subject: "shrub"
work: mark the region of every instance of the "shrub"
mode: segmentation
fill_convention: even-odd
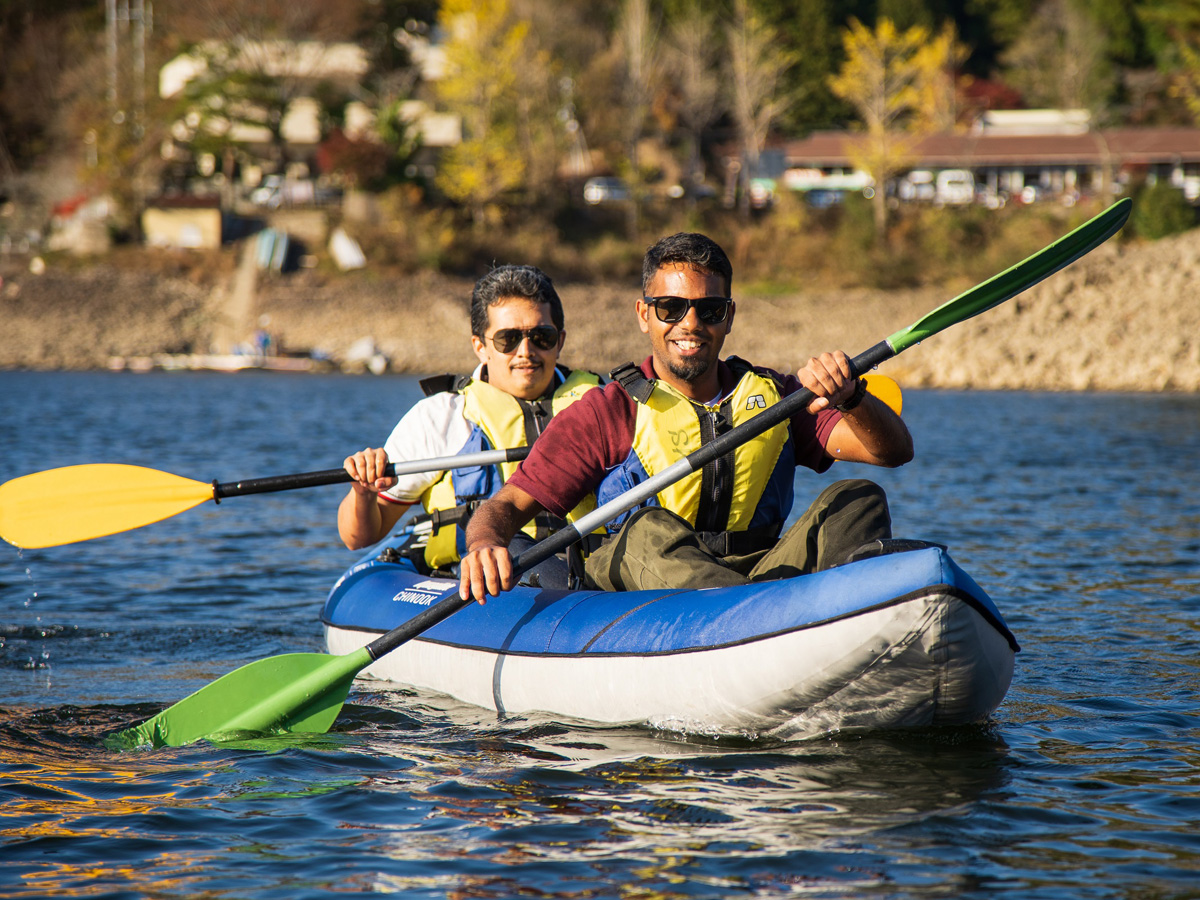
[[[1180,190],[1165,182],[1160,181],[1141,190],[1134,196],[1134,205],[1130,218],[1130,226],[1137,235],[1148,240],[1155,240],[1187,230],[1195,225],[1195,213]]]

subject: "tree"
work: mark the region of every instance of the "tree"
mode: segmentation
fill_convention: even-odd
[[[563,179],[579,179],[594,173],[594,152],[619,160],[626,158],[628,125],[624,107],[624,50],[614,38],[620,5],[610,0],[604,3],[548,3],[543,0],[512,0],[514,15],[529,22],[538,56],[546,65],[522,66],[522,76],[531,82],[521,90],[530,113],[538,113],[534,127],[528,131],[543,145],[532,162],[528,178],[530,194],[553,208],[567,201],[570,195],[564,191]]]
[[[1106,54],[1111,61],[1122,66],[1145,67],[1154,63],[1147,44],[1146,30],[1138,14],[1138,8],[1144,6],[1152,8],[1161,6],[1158,2],[1146,4],[1139,0],[1090,0],[1088,8],[1095,21],[1105,35],[1106,41]]]
[[[911,130],[922,133],[950,132],[956,127],[958,115],[957,73],[968,56],[968,50],[958,42],[954,24],[947,20],[941,29],[916,51],[913,61],[917,69],[915,107]]]
[[[742,150],[742,210],[747,214],[749,209],[749,180],[759,174],[761,154],[772,124],[786,107],[787,101],[782,91],[784,77],[795,58],[777,45],[773,28],[749,5],[748,0],[734,0],[734,17],[727,30],[732,108],[738,127]]]
[[[1134,233],[1148,240],[1155,240],[1190,229],[1195,225],[1196,219],[1195,213],[1181,191],[1164,180],[1145,186],[1135,194],[1129,224]]]
[[[632,197],[626,208],[628,237],[632,240],[637,238],[642,177],[638,145],[641,140],[657,84],[660,64],[657,29],[650,16],[649,0],[624,0],[618,23],[618,40],[623,51],[624,67],[623,85],[625,133]]]
[[[1192,0],[1162,0],[1156,3],[1146,3],[1139,11],[1139,18],[1151,33],[1150,39],[1156,53],[1159,68],[1167,73],[1170,87],[1170,95],[1182,101],[1196,124],[1200,126],[1200,4]]]
[[[919,106],[923,68],[919,53],[929,41],[929,31],[917,25],[900,33],[890,19],[880,19],[874,32],[856,19],[852,20],[843,38],[847,61],[830,82],[833,91],[856,108],[866,132],[866,140],[851,144],[850,155],[855,165],[871,175],[875,185],[873,204],[877,241],[885,237],[887,222],[886,189],[888,180],[905,166],[916,141],[915,136],[905,130],[906,122]]]
[[[689,145],[686,185],[687,196],[694,200],[696,188],[702,180],[701,148],[704,132],[720,114],[720,81],[718,71],[719,43],[717,39],[716,16],[699,0],[686,0],[669,25],[665,53],[667,69],[672,78],[677,96],[677,115],[688,135]]]
[[[853,115],[853,110],[830,90],[827,78],[842,64],[843,52],[839,36],[846,23],[854,16],[865,17],[874,15],[874,3],[869,0],[753,0],[755,9],[776,30],[777,44],[792,56],[792,64],[784,74],[780,91],[790,99],[787,108],[780,114],[778,127],[791,133],[802,134],[817,128],[837,128]]]
[[[997,68],[999,56],[1023,31],[1040,0],[967,0],[966,4],[959,4],[954,19],[960,39],[972,50],[965,64],[965,71],[975,78],[989,79]]]
[[[27,167],[48,151],[55,142],[56,117],[64,100],[61,75],[92,51],[92,42],[87,32],[87,14],[93,6],[86,0],[71,0],[50,5],[38,0],[7,0],[0,4],[0,87],[0,157],[10,159],[13,170]]]
[[[349,188],[367,188],[378,187],[386,179],[392,150],[381,141],[347,136],[341,129],[335,127],[317,149],[317,162],[323,172],[338,173]]]
[[[435,0],[370,0],[364,7],[354,39],[369,50],[372,62],[371,73],[365,81],[370,88],[378,94],[393,93],[386,87],[380,87],[379,80],[387,81],[396,73],[407,72],[411,64],[407,49],[396,37],[396,33],[411,29],[427,33],[431,25],[436,21],[439,3]]]
[[[946,4],[933,0],[877,0],[876,9],[876,19],[888,18],[899,30],[905,31],[913,27],[921,27],[932,33],[937,20],[941,20],[949,11],[943,8]]]
[[[518,71],[530,64],[531,46],[528,23],[512,21],[507,0],[445,0],[439,15],[439,25],[451,36],[444,46],[447,74],[437,85],[437,96],[446,109],[463,117],[464,140],[443,155],[436,183],[447,197],[468,207],[475,225],[480,227],[497,213],[496,205],[501,198],[518,190],[524,183],[528,166],[518,150],[520,104]]]
[[[970,0],[966,4],[967,9],[979,31],[991,32],[995,39],[995,46],[1004,47],[1016,40],[1024,29],[1041,0]],[[968,31],[969,38],[974,38],[977,32],[974,28]]]
[[[1191,44],[1181,43],[1177,49],[1179,56],[1179,68],[1172,74],[1171,85],[1172,95],[1183,100],[1197,125],[1200,125],[1200,44]]]
[[[166,31],[187,45],[213,39],[231,43],[239,41],[251,42],[316,40],[325,41],[350,40],[361,30],[364,14],[357,4],[328,2],[324,0],[190,0],[186,2],[164,4],[155,10]]]
[[[1019,38],[1001,57],[1008,83],[1021,92],[1027,104],[1034,107],[1065,108],[1097,110],[1102,107],[1111,89],[1112,79],[1107,57],[1105,34],[1093,18],[1090,9],[1076,0],[1046,0],[1033,16]]]
[[[140,228],[140,214],[147,196],[154,193],[163,164],[160,151],[165,137],[165,109],[153,91],[148,89],[148,74],[157,71],[161,55],[142,16],[148,4],[130,4],[128,10],[135,26],[120,34],[115,27],[107,36],[114,39],[106,46],[95,26],[100,20],[75,19],[80,29],[70,55],[59,60],[60,68],[53,77],[59,146],[79,156],[79,188],[95,196],[103,195],[116,202],[108,223],[136,236]],[[54,27],[70,26],[71,17],[55,17]],[[51,39],[48,46],[56,46],[59,39]],[[36,97],[27,97],[25,102],[36,103]]]
[[[523,191],[528,203],[552,207],[562,200],[560,170],[571,147],[580,152],[575,164],[578,171],[590,167],[585,141],[570,129],[579,127],[573,108],[574,80],[564,75],[564,65],[559,54],[565,42],[556,32],[573,28],[574,17],[571,11],[558,4],[537,4],[538,8],[519,18],[529,24],[528,56],[517,68],[517,148],[525,167]]]

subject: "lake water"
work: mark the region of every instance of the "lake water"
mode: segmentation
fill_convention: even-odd
[[[354,557],[337,541],[334,519],[341,486],[231,499],[128,533],[66,547],[22,551],[0,543],[0,897],[304,898],[398,892],[411,897],[983,897],[1005,892],[1024,898],[1200,897],[1200,396],[915,392],[907,394],[905,416],[916,436],[918,459],[899,471],[870,471],[890,492],[897,535],[940,541],[994,598],[1023,647],[1009,695],[986,726],[824,739],[789,745],[706,741],[636,728],[608,728],[535,717],[507,718],[410,692],[355,690],[331,735],[122,753],[105,750],[103,737],[148,716],[239,665],[279,653],[322,650],[319,610],[329,586]],[[76,463],[121,462],[222,482],[336,467],[347,453],[381,440],[419,394],[415,379],[326,376],[0,372],[0,480]],[[847,465],[824,477],[801,476],[797,494],[810,499],[829,478],[865,470]]]

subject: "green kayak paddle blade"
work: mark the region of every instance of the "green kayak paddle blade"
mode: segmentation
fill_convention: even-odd
[[[258,661],[236,669],[137,726],[112,736],[107,744],[114,748],[182,746],[204,739],[219,739],[223,734],[243,738],[248,734],[266,734],[287,732],[322,733],[329,729],[340,712],[356,675],[373,661],[366,648],[343,656],[314,653],[287,654]]]
[[[987,311],[1026,290],[1080,258],[1110,238],[1123,226],[1131,211],[1132,199],[1124,198],[1040,251],[935,309],[907,328],[888,337],[886,341],[897,354],[946,328]]]

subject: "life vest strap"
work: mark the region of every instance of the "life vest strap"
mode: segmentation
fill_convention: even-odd
[[[473,500],[452,508],[438,509],[413,516],[409,521],[413,524],[428,522],[432,524],[431,533],[435,533],[446,525],[457,525],[466,521],[482,501],[478,500]]]
[[[611,370],[609,377],[618,383],[632,398],[644,404],[648,402],[653,390],[653,383],[645,377],[638,365],[632,362],[628,362]]]
[[[436,510],[414,516],[410,520],[414,525],[429,521],[432,525],[431,533],[436,533],[443,527],[448,525],[459,526],[465,530],[466,524],[480,505],[487,498],[472,500],[452,508]],[[540,530],[545,530],[547,536],[567,526],[566,519],[543,512],[536,515],[534,521]]]
[[[426,397],[445,392],[459,392],[471,379],[471,375],[449,374],[427,376],[419,381],[419,385]]]

